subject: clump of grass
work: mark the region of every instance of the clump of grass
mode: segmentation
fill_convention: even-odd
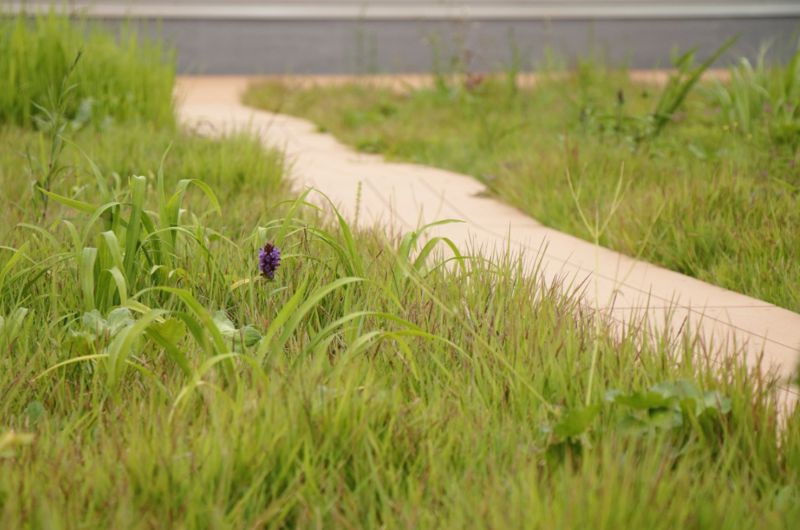
[[[489,78],[472,90],[465,90],[459,80],[447,91],[435,87],[402,93],[363,85],[295,87],[270,83],[252,87],[244,99],[249,104],[309,118],[360,150],[382,153],[389,158],[439,166],[475,176],[496,194],[548,225],[590,240],[591,235],[580,219],[579,207],[591,218],[606,218],[613,203],[620,166],[626,167],[625,195],[599,243],[703,280],[800,312],[800,232],[794,229],[800,221],[800,154],[795,143],[780,140],[765,127],[755,128],[751,136],[732,133],[727,112],[720,112],[719,101],[703,83],[689,92],[700,69],[686,68],[683,82],[668,88],[632,81],[624,70],[612,70],[593,63],[583,63],[576,72],[542,73],[533,87],[521,87],[515,96],[502,80]],[[771,78],[770,86],[788,87],[795,60],[786,69],[764,70]],[[655,108],[660,121],[659,135],[639,134],[652,128]],[[570,173],[579,201],[573,201],[566,173]],[[722,86],[732,91],[736,84]]]
[[[800,67],[800,50],[798,50],[786,65],[770,65],[767,60],[768,47],[763,47],[754,65],[744,57],[731,70],[731,80],[727,83],[718,83],[710,93],[715,97],[723,118],[730,129],[749,137],[767,135],[773,142],[797,145],[800,134]]]
[[[254,221],[266,208],[285,197],[286,185],[282,178],[282,156],[275,152],[265,152],[257,140],[245,135],[231,135],[220,141],[213,141],[188,132],[172,131],[153,124],[132,123],[122,126],[113,126],[101,131],[88,128],[71,134],[60,157],[60,178],[53,183],[52,191],[79,200],[93,199],[94,165],[103,174],[112,195],[119,196],[124,190],[128,177],[139,172],[141,167],[158,168],[163,157],[163,172],[168,188],[183,179],[199,179],[219,190],[219,198],[240,212],[241,218]],[[34,186],[40,175],[38,166],[29,164],[29,157],[47,159],[49,144],[45,133],[0,125],[0,141],[5,147],[0,153],[0,175],[7,207],[0,211],[0,241],[9,238],[23,211],[32,208],[39,210],[38,204],[29,202],[39,194]],[[56,219],[65,212],[57,208],[48,214],[47,220]],[[225,224],[225,219],[213,219],[209,221],[219,226]]]
[[[19,14],[0,18],[0,121],[31,127],[42,114],[41,107],[52,108],[61,81],[65,78],[76,58],[82,55],[69,82],[75,86],[63,114],[75,128],[90,123],[99,126],[109,121],[146,120],[165,126],[173,126],[172,91],[175,77],[172,54],[160,44],[141,39],[133,29],[126,30],[118,41],[106,32],[84,22],[76,22],[52,13],[44,15]]]

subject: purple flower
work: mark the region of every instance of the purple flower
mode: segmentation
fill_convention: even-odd
[[[274,278],[274,274],[276,270],[280,265],[281,259],[280,249],[268,242],[263,248],[259,249],[259,269],[262,275],[270,280]]]

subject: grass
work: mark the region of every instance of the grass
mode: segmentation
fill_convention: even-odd
[[[285,197],[285,185],[281,179],[283,161],[278,153],[265,153],[258,142],[247,136],[231,136],[220,142],[146,123],[108,127],[102,131],[87,129],[73,135],[61,158],[64,182],[55,189],[62,194],[85,199],[97,191],[81,178],[92,173],[92,165],[96,165],[115,190],[124,189],[129,177],[140,172],[147,173],[158,169],[165,154],[163,172],[173,184],[183,179],[199,179],[218,189],[219,198],[238,210],[243,219],[255,220],[271,204]],[[0,176],[3,180],[6,207],[0,213],[0,238],[8,239],[22,216],[30,215],[37,209],[35,192],[30,186],[39,165],[29,163],[28,158],[46,158],[50,139],[42,133],[12,126],[0,127],[0,143],[5,146],[0,161]]]
[[[172,126],[173,114],[169,103],[175,75],[172,65],[172,53],[159,44],[142,39],[132,30],[126,30],[119,40],[104,31],[82,22],[78,23],[52,13],[47,15],[28,18],[22,15],[0,17],[0,122],[30,126],[42,121],[41,107],[54,108],[61,83],[75,64],[68,86],[72,88],[64,105],[64,113],[71,126],[78,127],[90,123],[99,128],[113,121],[145,120],[165,126]]]
[[[34,437],[4,448],[0,466],[0,517],[4,528],[29,526],[154,527],[367,526],[518,526],[534,520],[540,527],[639,524],[650,527],[788,525],[796,515],[800,446],[795,422],[778,434],[771,383],[748,377],[735,360],[715,367],[687,343],[684,354],[673,360],[666,344],[642,345],[635,331],[620,338],[603,325],[599,329],[573,299],[523,276],[511,260],[470,259],[468,269],[419,271],[377,233],[356,233],[319,221],[313,213],[287,217],[289,205],[264,204],[252,214],[252,192],[242,191],[221,201],[221,216],[201,190],[186,198],[173,253],[157,254],[154,236],[141,234],[129,269],[125,250],[116,266],[109,240],[127,249],[136,211],[162,226],[157,157],[139,210],[135,180],[123,179],[112,201],[102,197],[89,168],[76,172],[53,193],[82,190],[71,197],[97,208],[113,201],[121,205],[110,219],[60,206],[35,230],[21,226],[4,235],[4,256],[25,255],[11,267],[2,288],[4,326],[0,412],[5,428]],[[660,406],[630,395],[631,406],[603,401],[606,390],[642,391],[659,382],[686,379],[729,404],[720,412]],[[176,141],[163,173],[168,197],[194,152],[211,145],[197,139]],[[243,190],[275,178],[273,157],[226,140],[215,149],[235,149],[259,171],[248,172]],[[256,247],[265,240],[274,240],[285,253],[275,282],[259,281],[254,271]],[[109,168],[130,156],[126,132],[102,147]],[[17,223],[36,223],[35,197],[17,198]],[[592,392],[586,387],[592,347],[600,351]],[[572,426],[588,392],[592,408],[585,423]],[[222,171],[220,189],[230,189],[238,172]],[[4,171],[3,190],[12,188],[19,175]],[[86,268],[86,248],[97,248],[95,267]],[[671,409],[673,418],[664,426],[650,420]],[[116,268],[124,274],[120,284],[102,271]],[[76,243],[66,221],[84,238]]]
[[[796,132],[800,119],[794,100],[800,81],[797,57],[788,66],[774,69],[761,60],[755,68],[744,62],[734,70],[732,83],[702,83],[689,92],[685,102],[678,97],[689,75],[667,88],[632,81],[626,73],[585,62],[572,72],[541,72],[535,87],[525,87],[501,78],[482,78],[474,74],[440,77],[432,88],[400,91],[361,84],[342,86],[294,86],[272,82],[252,87],[245,100],[252,105],[306,117],[361,151],[382,153],[390,158],[437,166],[476,176],[493,193],[550,226],[587,239],[593,236],[581,217],[605,219],[613,208],[616,191],[621,178],[623,198],[600,241],[604,246],[795,311],[800,311],[800,215],[800,156]],[[688,61],[683,72],[693,72]]]
[[[282,179],[282,159],[245,136],[207,140],[186,132],[169,132],[143,119],[135,125],[110,125],[102,134],[90,128],[65,135],[57,166],[61,168],[48,191],[30,189],[39,167],[24,153],[50,150],[53,134],[5,124],[0,153],[0,431],[0,527],[7,528],[560,527],[741,528],[790,527],[800,514],[800,424],[796,410],[779,430],[774,379],[749,375],[734,352],[721,362],[691,341],[643,340],[639,329],[617,330],[560,288],[523,274],[514,256],[475,257],[465,248],[444,267],[445,253],[433,252],[426,261],[423,232],[388,236],[381,230],[353,232],[344,219],[320,214],[307,193],[294,197]],[[271,282],[257,274],[257,249],[268,240],[281,247],[284,261]]]

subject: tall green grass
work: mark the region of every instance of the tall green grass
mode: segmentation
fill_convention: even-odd
[[[46,15],[30,16],[24,14],[0,17],[0,122],[31,126],[43,115],[41,107],[53,108],[60,87],[76,60],[74,72],[68,79],[69,93],[64,109],[66,116],[76,128],[90,122],[98,126],[110,121],[147,120],[171,127],[174,121],[171,102],[174,79],[173,54],[162,45],[142,39],[133,29],[125,30],[119,39],[88,23],[71,21],[64,17],[51,13]]]
[[[593,239],[580,217],[605,219],[616,203],[615,195],[622,172],[622,200],[600,241],[604,246],[795,311],[800,311],[800,214],[800,152],[793,132],[797,115],[792,100],[797,67],[796,59],[784,68],[761,67],[755,78],[745,77],[743,65],[734,70],[730,84],[700,83],[688,92],[698,68],[684,63],[682,80],[664,86],[630,81],[627,72],[584,61],[575,71],[542,72],[535,85],[509,90],[508,80],[489,78],[473,87],[462,77],[449,78],[447,84],[400,93],[363,84],[340,87],[298,87],[272,83],[252,87],[245,99],[252,105],[307,117],[361,151],[382,153],[390,158],[440,166],[477,177],[494,193],[548,225],[589,240]],[[735,126],[740,105],[755,113],[750,126]],[[659,133],[653,134],[655,117],[661,115]],[[574,200],[568,173],[579,200]]]
[[[236,186],[226,171],[214,187],[184,179],[181,173],[196,152],[177,141],[162,165],[157,157],[125,179],[107,169],[129,156],[128,144],[119,140],[103,145],[104,160],[69,174],[52,193],[53,210],[42,224],[23,207],[16,210],[16,226],[3,236],[0,282],[0,394],[0,523],[5,528],[41,526],[236,528],[329,526],[392,527],[602,527],[788,527],[797,515],[800,462],[796,414],[778,431],[774,380],[750,377],[737,356],[718,364],[708,351],[691,342],[643,341],[635,326],[620,334],[561,289],[524,274],[514,256],[480,257],[462,247],[456,267],[439,267],[445,256],[424,246],[424,231],[395,239],[378,232],[354,232],[343,219],[321,217],[308,194],[286,202],[278,190],[252,215],[250,185],[264,182],[267,164],[251,161],[242,193],[215,193]],[[284,262],[271,283],[258,276],[255,251],[267,240],[283,249]],[[244,145],[222,140],[244,160],[266,156]],[[15,200],[20,207],[35,199],[23,194]],[[136,132],[145,149],[153,137]]]
[[[710,92],[716,99],[723,117],[727,124],[732,130],[749,137],[766,135],[773,141],[779,143],[788,143],[796,146],[800,137],[800,50],[784,65],[771,64],[767,57],[768,48],[764,47],[754,64],[744,57],[731,70],[731,80],[726,83],[718,83]]]
[[[711,346],[664,334],[646,341],[636,326],[623,329],[586,308],[564,285],[547,285],[511,255],[482,256],[444,239],[427,239],[425,226],[407,235],[355,230],[314,190],[290,196],[281,157],[245,135],[211,140],[165,129],[144,116],[132,123],[82,129],[66,138],[58,161],[63,170],[48,189],[32,190],[38,168],[27,154],[50,146],[51,134],[5,124],[0,133],[0,329],[0,528],[443,528],[790,527],[800,514],[800,411],[790,412],[781,430],[774,378],[750,375],[734,351],[719,359]],[[257,250],[269,240],[283,250],[283,262],[271,282],[258,274]],[[49,197],[51,207],[41,215],[39,193]]]

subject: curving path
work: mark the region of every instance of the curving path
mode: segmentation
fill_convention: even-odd
[[[177,94],[181,122],[205,134],[217,134],[236,129],[247,129],[258,135],[265,145],[284,150],[294,182],[324,191],[340,208],[344,216],[363,227],[378,224],[394,231],[408,231],[430,221],[454,217],[466,222],[436,227],[435,234],[450,237],[457,244],[491,253],[518,252],[532,269],[537,268],[547,281],[562,281],[583,293],[588,307],[601,311],[620,326],[642,325],[656,329],[669,329],[676,339],[686,330],[697,331],[698,345],[713,355],[740,347],[749,365],[777,372],[785,383],[783,396],[790,402],[797,401],[800,391],[789,382],[800,362],[800,314],[616,253],[544,226],[519,211],[492,198],[485,198],[483,185],[471,177],[429,167],[402,163],[386,163],[380,156],[358,154],[329,135],[320,133],[311,122],[294,117],[255,110],[240,104],[240,96],[249,79],[238,77],[185,77],[178,80]]]

